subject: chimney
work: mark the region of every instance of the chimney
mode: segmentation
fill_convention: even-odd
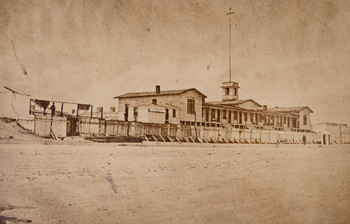
[[[156,85],[156,94],[160,94],[160,85]]]
[[[267,111],[267,105],[263,105],[263,111]]]

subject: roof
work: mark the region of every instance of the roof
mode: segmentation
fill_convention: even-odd
[[[342,126],[347,127],[348,125],[344,123],[340,123],[326,122],[321,122],[323,123],[313,124],[314,125],[320,125],[335,126]]]
[[[16,94],[24,95],[27,96],[31,96],[29,94],[21,93],[14,90],[8,87],[4,86],[4,88]]]
[[[178,95],[194,90],[196,91],[205,98],[207,97],[202,93],[197,90],[198,89],[192,88],[188,88],[190,89],[171,90],[166,90],[160,91],[159,95],[158,93],[157,95],[155,91],[149,92],[140,92],[128,93],[118,96],[114,97],[114,99],[119,98],[128,98],[143,97],[156,96],[173,95]]]
[[[228,101],[212,101],[206,102],[210,104],[225,105],[229,106],[233,105],[231,106],[242,104],[246,102],[251,101],[258,105],[260,108],[261,106],[261,105],[252,99],[246,99],[242,100]]]
[[[118,113],[116,112],[107,111],[103,111],[103,117],[117,117],[118,115]],[[91,111],[82,111],[84,112],[79,112],[79,116],[85,116],[90,117],[91,115]],[[101,117],[101,112],[96,112],[94,111],[92,115],[94,117]]]
[[[307,106],[303,106],[301,107],[280,107],[270,108],[266,109],[269,111],[282,112],[299,112],[307,108],[308,109],[311,111],[312,114],[314,112]]]

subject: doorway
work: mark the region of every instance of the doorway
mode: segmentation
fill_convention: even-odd
[[[125,117],[125,121],[128,121],[129,107],[129,105],[125,104],[125,111],[124,115]]]
[[[75,136],[79,135],[79,131],[77,130],[78,128],[79,120],[77,118],[69,117],[67,119],[67,136]]]
[[[165,115],[165,122],[166,124],[169,123],[169,109],[166,109],[165,112],[166,112]]]

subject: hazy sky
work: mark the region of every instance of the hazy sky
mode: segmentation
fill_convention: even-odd
[[[286,1],[198,1],[186,0],[168,1],[160,0],[156,1],[130,0],[81,1],[77,0],[35,1],[0,0],[0,83],[20,91],[24,91],[37,98],[88,103],[98,106],[116,106],[117,102],[113,97],[128,92],[153,91],[158,83],[162,90],[188,88],[196,88],[207,96],[209,100],[221,100],[221,81],[228,81],[228,18],[226,14],[232,7],[232,79],[240,83],[240,99],[252,98],[261,104],[266,104],[270,107],[279,106],[302,106],[307,105],[314,111],[312,123],[327,121],[350,123],[350,1],[324,1],[320,0]]]

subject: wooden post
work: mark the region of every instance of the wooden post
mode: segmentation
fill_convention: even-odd
[[[78,119],[79,109],[79,104],[77,104],[77,109],[76,116]]]
[[[30,99],[30,106],[29,111],[29,115],[31,115],[31,105],[32,99]]]
[[[103,107],[101,107],[101,119],[103,119]]]
[[[197,123],[196,114],[196,110],[194,114],[195,122],[195,128],[194,126],[195,130],[195,136],[197,140]]]
[[[63,105],[64,103],[62,101],[61,108],[61,118],[63,115]]]
[[[104,134],[107,135],[107,120],[105,120],[105,121],[104,124],[105,122]]]

